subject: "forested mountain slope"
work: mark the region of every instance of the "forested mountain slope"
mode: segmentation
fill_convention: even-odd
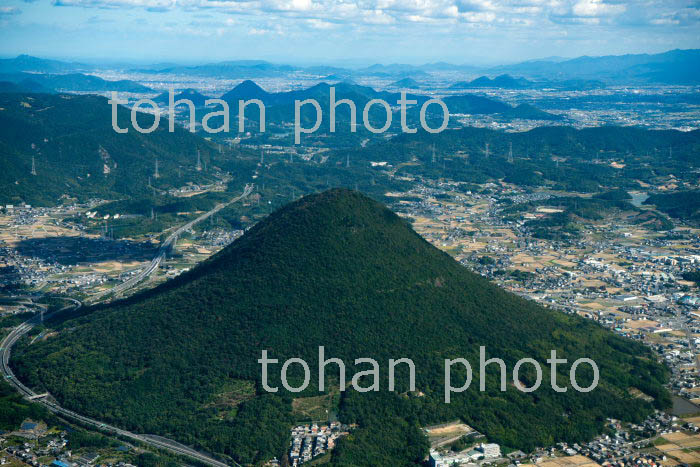
[[[212,181],[213,177],[196,170],[197,151],[200,150],[202,163],[211,166],[219,162],[217,151],[203,139],[176,126],[174,133],[168,133],[168,119],[161,118],[159,128],[151,134],[142,134],[132,128],[129,109],[119,107],[118,118],[120,128],[130,128],[127,134],[115,133],[111,123],[111,107],[105,98],[96,96],[33,94],[0,94],[0,204],[16,204],[23,202],[38,205],[54,204],[63,194],[82,198],[97,197],[106,198],[150,194],[149,181],[160,190],[183,185],[185,181],[202,182]],[[153,116],[140,113],[137,117],[141,127],[149,128],[153,121]],[[156,158],[159,165],[159,179],[154,178]],[[31,174],[33,156],[36,175]]]
[[[63,322],[56,336],[17,350],[15,365],[22,380],[49,391],[68,408],[145,433],[160,433],[231,456],[240,462],[254,462],[283,454],[288,443],[292,393],[267,394],[262,388],[259,359],[264,348],[281,363],[271,366],[270,385],[279,386],[279,369],[286,358],[303,357],[311,367],[311,387],[296,397],[318,395],[317,367],[318,347],[324,345],[327,357],[341,357],[348,367],[347,382],[356,370],[367,370],[367,364],[353,365],[355,358],[373,357],[381,366],[379,391],[361,394],[350,389],[343,394],[339,408],[341,420],[360,424],[353,436],[342,441],[332,461],[338,465],[412,465],[428,452],[419,425],[460,418],[502,445],[527,449],[560,441],[586,440],[602,430],[606,417],[640,421],[654,406],[629,394],[634,387],[655,398],[655,407],[667,406],[666,371],[645,346],[619,337],[587,320],[553,311],[510,294],[469,271],[417,235],[406,222],[380,204],[356,192],[336,189],[303,198],[273,213],[230,246],[191,271],[151,291],[111,305],[86,310],[83,316]],[[485,392],[479,392],[478,346],[486,345],[488,356],[503,358],[511,372],[516,360],[526,357],[538,359],[545,369],[542,388],[525,395],[510,381],[505,392],[500,392],[496,365],[489,370]],[[467,357],[475,369],[473,383],[465,393],[453,394],[451,404],[444,404],[443,358]],[[600,369],[600,385],[590,393],[577,393],[568,382],[570,364],[581,356],[593,359]],[[387,360],[410,357],[416,367],[416,393],[407,393],[406,368],[398,367],[396,392],[387,392]],[[564,394],[551,390],[547,363],[552,348],[570,363],[559,365],[558,384],[569,388]],[[531,364],[521,368],[520,383],[530,387],[536,378]],[[584,364],[578,370],[579,385],[587,386],[593,376]],[[290,367],[290,384],[300,386],[299,364]],[[338,387],[333,365],[328,365],[327,387]],[[454,386],[463,383],[465,374],[454,367]]]

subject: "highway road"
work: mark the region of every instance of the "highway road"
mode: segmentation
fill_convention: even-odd
[[[13,386],[24,397],[42,405],[52,412],[95,428],[139,442],[143,443],[181,455],[187,456],[216,467],[225,467],[229,465],[207,455],[169,439],[154,435],[136,434],[85,416],[64,408],[46,398],[37,398],[37,394],[20,382],[15,376],[9,364],[12,346],[40,322],[40,316],[34,316],[11,331],[0,344],[0,371],[4,379]],[[76,310],[83,306],[81,302],[68,298],[63,298],[73,303],[60,310],[45,315],[45,320],[60,312],[72,308]]]
[[[161,262],[165,259],[166,255],[179,236],[184,232],[190,229],[200,222],[210,217],[229,205],[246,197],[254,190],[254,184],[246,184],[244,191],[240,196],[236,197],[225,203],[221,203],[211,210],[175,230],[166,239],[160,246],[156,255],[145,269],[141,271],[135,276],[120,284],[108,290],[94,296],[98,299],[108,294],[119,295],[138,284],[152,274],[159,267]]]
[[[13,329],[3,340],[0,344],[0,372],[3,378],[14,387],[25,398],[41,404],[52,412],[104,431],[177,454],[186,456],[216,467],[229,467],[227,464],[177,442],[157,435],[137,434],[113,426],[98,420],[89,418],[67,409],[35,393],[16,378],[9,364],[12,347],[19,339],[33,329],[41,320],[40,315],[36,315]],[[157,254],[147,268],[142,271],[136,276],[108,291],[117,294],[124,292],[146,278],[156,270],[172,245],[181,234],[203,220],[208,218],[227,206],[248,196],[255,187],[251,184],[247,184],[241,195],[225,203],[221,203],[213,209],[182,226],[168,236],[160,246]],[[75,299],[60,297],[73,303],[55,312],[43,315],[45,320],[60,312],[72,308],[76,310],[82,307],[82,303]],[[233,461],[234,466],[241,466]]]

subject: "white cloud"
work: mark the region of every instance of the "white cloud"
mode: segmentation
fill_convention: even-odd
[[[21,11],[19,8],[11,6],[0,6],[0,17],[17,15],[21,13]]]
[[[596,17],[612,15],[623,13],[626,9],[625,4],[607,4],[600,0],[581,0],[572,6],[572,11],[576,16],[589,17]]]
[[[326,21],[318,19],[312,19],[314,18],[306,20],[306,23],[311,27],[315,29],[319,29],[324,30],[331,29],[336,26],[333,23]]]
[[[524,28],[541,28],[548,24],[621,24],[630,25],[697,24],[700,20],[698,0],[52,0],[54,5],[90,8],[139,8],[155,12],[176,10],[193,11],[218,11],[224,14],[259,18],[260,22],[266,22],[271,16],[280,19],[299,20],[298,25],[318,30],[334,28],[344,23],[373,25],[410,23],[441,24],[449,25],[463,23],[476,27],[489,27],[493,24]],[[257,25],[250,34],[261,34],[271,30]],[[0,9],[0,14],[17,14],[10,11],[4,13]]]

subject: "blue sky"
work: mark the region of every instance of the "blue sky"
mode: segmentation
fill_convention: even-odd
[[[201,62],[232,59],[264,59],[289,63],[421,63],[442,60],[456,63],[497,64],[551,56],[599,55],[648,52],[653,53],[676,48],[700,48],[700,0],[184,0],[0,0],[0,55],[13,56],[21,53],[67,59],[100,59],[153,61]]]

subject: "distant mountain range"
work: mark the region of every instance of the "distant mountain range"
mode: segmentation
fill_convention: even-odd
[[[51,74],[20,72],[13,73],[0,73],[0,81],[13,83],[19,85],[20,91],[45,92],[67,91],[90,92],[106,92],[110,91],[143,93],[153,91],[150,88],[130,80],[108,81],[96,76],[79,73],[59,74]],[[6,86],[7,92],[17,92]]]
[[[24,54],[14,58],[8,59],[0,59],[0,73],[30,72],[37,73],[66,73],[78,71],[89,71],[95,68],[89,65],[73,62],[66,62],[55,60],[40,58]]]
[[[514,88],[530,85],[524,82],[518,83],[508,79],[503,79],[505,74],[523,77],[514,79],[534,80],[541,85],[560,87],[592,86],[596,81],[599,85],[612,84],[700,84],[700,49],[685,50],[674,50],[657,54],[633,54],[617,56],[583,57],[568,59],[556,57],[494,67],[478,67],[467,64],[457,65],[441,62],[422,65],[392,64],[387,65],[377,64],[358,69],[343,68],[332,66],[313,66],[305,67],[273,63],[261,60],[238,60],[189,66],[164,64],[135,68],[129,71],[144,73],[168,73],[204,77],[214,77],[232,79],[251,79],[267,77],[282,77],[291,73],[302,72],[307,75],[330,76],[339,79],[347,79],[353,77],[380,77],[397,79],[429,77],[432,72],[457,72],[473,76],[478,73],[496,78],[483,77],[473,81],[459,81],[460,88],[473,87],[497,87]],[[95,71],[96,66],[38,58],[27,55],[21,55],[15,58],[0,60],[0,73],[30,72],[55,74]]]
[[[503,74],[492,79],[486,76],[482,76],[469,82],[458,82],[449,87],[452,89],[489,88],[520,89],[531,87],[533,83],[527,79],[521,78],[515,78],[507,74]]]
[[[177,66],[153,71],[159,73],[169,73],[199,76],[216,76],[232,78],[241,77],[260,77],[277,76],[295,71],[297,67],[281,64],[273,64],[265,61],[247,60],[240,61],[230,61],[208,64],[193,66]]]
[[[363,107],[372,99],[381,99],[394,106],[402,96],[399,92],[377,91],[371,87],[345,82],[330,84],[323,82],[303,90],[269,93],[251,80],[245,80],[220,97],[231,105],[233,109],[237,109],[239,100],[259,99],[266,105],[266,118],[274,120],[278,119],[292,121],[295,100],[315,99],[321,106],[326,116],[329,112],[330,87],[335,88],[336,100],[349,99],[355,103],[360,122]],[[562,117],[542,111],[528,104],[514,107],[495,99],[468,94],[459,96],[448,96],[442,99],[452,114],[499,114],[507,118],[515,118],[545,120],[558,120]],[[414,121],[418,120],[418,108],[432,96],[416,94],[407,94],[407,99],[418,102],[406,112]],[[337,108],[338,118],[342,120],[349,118],[347,106],[342,105]],[[374,106],[369,115],[380,120],[385,118],[384,111]],[[304,107],[302,117],[315,118],[315,111]],[[429,114],[434,114],[437,110],[429,107]],[[411,84],[416,82],[403,80],[400,83]],[[394,122],[398,122],[399,118],[393,118]],[[250,111],[255,112],[253,107]]]
[[[377,64],[364,68],[352,70],[333,67],[313,67],[307,68],[253,61],[228,62],[190,67],[182,67],[159,70],[197,75],[253,78],[297,71],[316,72],[322,75],[333,74],[340,76],[366,76],[410,78],[414,79],[427,76],[433,71],[455,71],[472,74],[480,71],[492,75],[498,75],[495,80],[471,82],[471,87],[500,87],[502,75],[507,74],[519,76],[549,85],[571,87],[581,85],[590,87],[596,80],[603,84],[639,84],[648,83],[671,84],[700,84],[700,49],[686,50],[675,50],[658,54],[646,54],[594,57],[581,57],[573,59],[554,58],[528,61],[517,64],[489,68],[441,63],[430,64],[419,66],[399,64],[383,65]],[[525,82],[518,83],[508,79],[503,79],[503,85],[508,88],[527,86]]]
[[[492,78],[486,76],[482,76],[471,81],[463,81],[457,82],[450,86],[450,89],[458,90],[486,88],[501,89],[532,89],[553,88],[565,90],[582,90],[603,88],[607,85],[601,81],[597,80],[569,79],[557,81],[549,80],[541,80],[533,81],[522,77],[516,78],[508,74],[502,74]]]
[[[695,48],[690,50],[674,50],[658,54],[633,54],[618,56],[589,57],[585,56],[573,59],[561,61],[529,61],[518,64],[493,68],[489,71],[522,75],[527,77],[555,81],[578,79],[587,80],[599,80],[609,84],[638,84],[648,83],[671,84],[700,84],[700,50]]]

